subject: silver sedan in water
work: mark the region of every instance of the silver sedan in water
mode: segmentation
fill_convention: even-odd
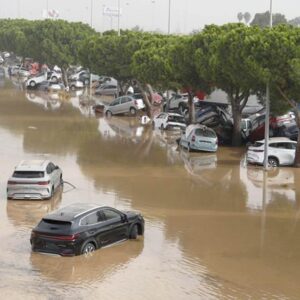
[[[38,200],[45,199],[49,199],[53,196],[55,191],[63,182],[61,169],[48,160],[29,160],[25,161],[22,161],[15,169],[12,175],[9,179],[7,185],[7,199],[34,199]]]

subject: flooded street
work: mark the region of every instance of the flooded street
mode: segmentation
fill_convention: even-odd
[[[175,133],[165,133],[140,125],[137,118],[121,117],[106,118],[95,116],[90,106],[74,95],[68,100],[18,90],[6,81],[0,89],[0,145],[1,165],[0,188],[0,288],[3,299],[119,299],[133,297],[139,299],[298,299],[300,295],[300,171],[289,168],[283,168],[270,172],[264,183],[264,174],[260,168],[246,167],[243,160],[245,149],[220,147],[217,154],[193,153],[178,150],[175,141],[177,137]],[[91,257],[80,256],[69,258],[32,253],[29,240],[31,230],[46,213],[75,202],[88,202],[115,207],[120,209],[141,211],[145,219],[145,236],[135,241],[129,241],[96,251]],[[21,160],[44,157],[51,160],[61,167],[66,182],[51,200],[37,201],[6,200],[6,183],[14,168]]]

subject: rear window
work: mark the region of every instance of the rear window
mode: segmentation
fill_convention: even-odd
[[[44,176],[44,172],[40,171],[16,171],[13,173],[13,177],[18,178],[43,178]]]
[[[185,123],[185,121],[184,117],[180,116],[169,116],[168,119],[169,122],[172,122]]]
[[[214,137],[212,138],[216,137],[216,135],[214,131],[207,129],[197,128],[195,131],[195,135],[197,136],[210,137]]]
[[[72,224],[71,222],[58,220],[46,219],[42,219],[38,226],[41,229],[60,230],[66,230],[70,228]]]

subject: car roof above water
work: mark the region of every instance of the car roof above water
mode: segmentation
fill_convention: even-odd
[[[89,203],[75,203],[68,206],[59,209],[45,216],[43,219],[65,221],[72,221],[78,217],[90,211],[93,211],[94,209],[102,207],[98,205]]]
[[[45,171],[47,166],[50,161],[48,160],[23,160],[16,166],[15,171]]]

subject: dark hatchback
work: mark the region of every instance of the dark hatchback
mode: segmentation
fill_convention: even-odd
[[[136,239],[139,235],[143,235],[144,231],[144,220],[140,213],[132,212],[123,212],[110,207],[87,204],[76,203],[60,209],[53,212],[44,217],[32,231],[30,240],[33,252],[41,252],[54,254],[58,254],[62,256],[71,256],[90,253],[99,248],[127,239]]]

